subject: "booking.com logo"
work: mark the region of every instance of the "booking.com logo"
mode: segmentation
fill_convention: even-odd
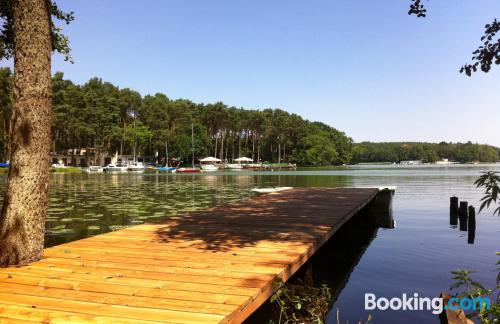
[[[432,298],[426,297],[419,297],[418,293],[414,293],[412,297],[410,297],[404,292],[401,297],[386,298],[384,297],[377,298],[375,294],[371,293],[365,293],[365,310],[414,310],[421,311],[425,310],[430,311],[434,314],[439,314],[443,312],[443,310],[460,310],[467,311],[485,309],[489,310],[491,307],[491,302],[489,298],[485,297],[477,297],[473,298],[463,297],[459,298],[455,297],[451,297],[445,305],[443,298],[439,297]]]

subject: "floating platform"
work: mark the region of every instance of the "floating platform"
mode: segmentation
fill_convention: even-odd
[[[60,322],[165,323],[241,323],[272,295],[276,278],[286,281],[347,221],[376,197],[382,189],[374,188],[306,188],[288,190],[258,196],[241,203],[212,208],[173,218],[157,224],[141,225],[45,249],[44,259],[27,266],[0,269],[0,321]]]

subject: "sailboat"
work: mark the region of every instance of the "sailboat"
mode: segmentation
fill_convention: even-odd
[[[192,135],[192,167],[190,168],[184,168],[186,167],[180,168],[176,168],[176,170],[172,172],[183,173],[198,173],[202,171],[198,168],[195,168],[194,163],[194,135],[193,124],[191,125]]]
[[[169,167],[168,164],[169,159],[168,150],[168,141],[166,141],[166,162],[164,167],[157,167],[156,170],[158,171],[167,172],[171,172],[175,170],[177,168],[173,167]]]

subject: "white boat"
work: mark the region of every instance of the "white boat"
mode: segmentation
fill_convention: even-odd
[[[219,170],[220,164],[221,160],[217,158],[213,157],[207,157],[200,160],[201,169],[206,172],[215,171]]]
[[[137,172],[144,171],[145,169],[145,167],[143,163],[141,162],[134,162],[127,166],[127,171]]]
[[[225,165],[225,169],[237,171],[235,170],[243,170],[243,166],[240,164],[236,164],[232,163],[234,164],[227,164]]]
[[[204,172],[216,171],[219,170],[219,166],[214,164],[207,164],[203,165],[202,163],[201,168]]]
[[[243,170],[248,164],[249,163],[253,163],[253,159],[245,157],[240,157],[236,159],[235,158],[233,162],[234,163],[227,164],[225,166],[226,169],[231,170]],[[236,163],[235,164],[234,162],[238,162]]]
[[[85,170],[89,173],[99,172],[103,172],[104,170],[105,169],[101,166],[90,166]]]
[[[121,166],[114,164],[109,164],[103,168],[105,172],[123,172],[127,171],[127,167],[125,166]]]
[[[250,189],[254,192],[261,193],[271,193],[283,191],[293,189],[293,187],[275,187],[273,188],[256,188]]]

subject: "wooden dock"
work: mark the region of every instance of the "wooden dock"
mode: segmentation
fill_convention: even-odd
[[[273,294],[273,280],[278,277],[286,282],[334,232],[376,196],[379,189],[338,188],[334,189],[308,188],[291,190],[256,197],[242,203],[213,208],[173,218],[159,224],[141,225],[45,249],[44,260],[22,267],[0,269],[0,322],[50,322],[177,323],[241,323]]]

